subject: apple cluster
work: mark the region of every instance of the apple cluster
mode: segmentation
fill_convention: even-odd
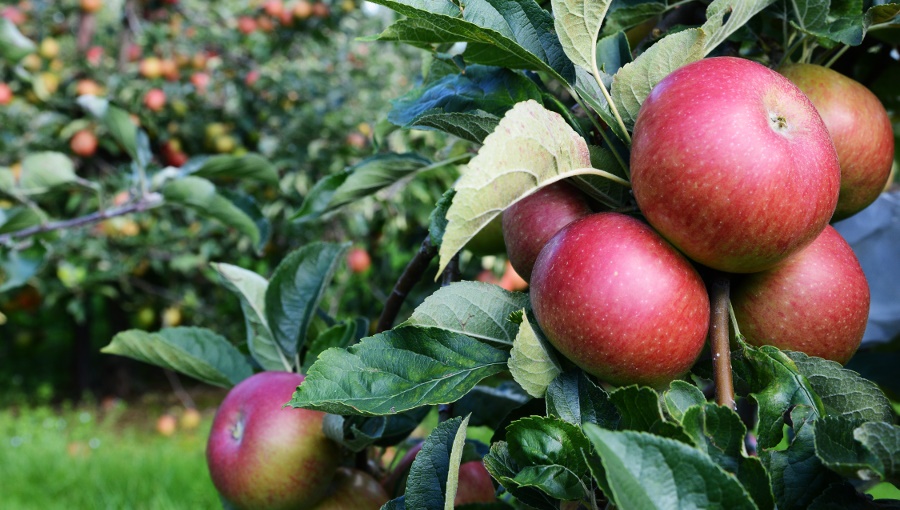
[[[745,59],[715,56],[679,68],[656,85],[642,105],[634,127],[630,164],[632,190],[641,217],[614,212],[593,212],[585,195],[563,181],[544,187],[508,208],[503,215],[503,233],[510,261],[531,286],[531,300],[537,321],[553,346],[582,369],[609,383],[663,386],[689,371],[703,348],[709,327],[710,302],[702,274],[731,273],[731,301],[740,331],[752,345],[769,344],[846,364],[861,342],[868,315],[870,289],[853,251],[828,222],[848,217],[871,204],[886,185],[893,159],[893,134],[887,113],[876,97],[862,85],[827,68],[806,64],[789,65],[777,72]]]

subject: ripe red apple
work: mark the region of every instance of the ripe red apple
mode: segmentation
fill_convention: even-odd
[[[358,274],[367,271],[371,265],[371,258],[367,251],[361,248],[352,248],[347,255],[347,264],[351,271]]]
[[[173,415],[169,414],[164,414],[158,418],[156,425],[157,432],[161,435],[168,437],[172,436],[176,432],[177,426],[177,420]]]
[[[588,215],[592,212],[583,193],[567,183],[558,182],[540,189],[509,207],[502,214],[502,229],[508,257],[516,271],[524,280],[530,281],[535,261],[542,248],[558,231],[573,221]]]
[[[390,499],[380,484],[371,476],[361,471],[342,467],[338,469],[335,478],[328,496],[318,504],[310,510],[378,510]]]
[[[862,210],[874,201],[882,191],[890,173],[894,155],[894,138],[890,119],[884,107],[876,96],[861,84],[831,69],[811,64],[792,64],[779,71],[795,84],[808,96],[821,116],[834,143],[839,159],[841,171],[840,195],[833,220],[844,219]]]
[[[239,31],[243,34],[248,35],[256,31],[257,27],[257,23],[255,19],[251,17],[247,16],[242,16],[238,18],[237,25]]]
[[[80,0],[80,6],[82,11],[86,13],[95,13],[101,9],[103,5],[102,0]]]
[[[70,147],[73,153],[81,157],[90,157],[94,155],[98,146],[98,140],[96,136],[92,131],[86,130],[80,130],[74,134],[70,141]]]
[[[507,261],[505,267],[504,272],[500,279],[498,285],[502,288],[509,291],[524,291],[528,286],[528,282],[523,279],[515,270],[509,261]]]
[[[708,58],[680,68],[662,80],[643,103],[635,124],[631,158],[632,188],[639,207],[651,225],[669,241],[693,260],[722,271],[741,273],[756,272],[772,267],[812,242],[824,228],[835,210],[840,182],[840,170],[834,146],[822,120],[806,96],[785,77],[753,61],[730,57]]]
[[[552,344],[565,356],[586,371],[607,382],[619,385],[638,384],[661,387],[688,371],[701,352],[709,325],[709,301],[704,283],[690,263],[649,226],[638,219],[618,213],[598,213],[579,219],[565,227],[550,240],[539,255],[532,274],[531,299],[537,321]]]
[[[317,17],[322,19],[327,18],[330,14],[330,7],[325,3],[320,1],[312,4],[312,14]]]
[[[868,283],[857,259],[849,245],[834,228],[828,226],[812,244],[780,265],[770,270],[742,277],[733,283],[731,297],[734,310],[742,334],[754,345],[773,345],[781,349],[798,351],[844,364],[852,357],[861,342],[867,323],[870,300]]]
[[[197,72],[191,76],[190,80],[196,89],[198,93],[204,93],[209,85],[211,80],[210,75],[206,73],[202,72]]]
[[[19,9],[12,6],[8,6],[3,8],[0,12],[0,16],[9,20],[15,25],[20,25],[24,23],[27,19],[26,15]]]
[[[0,106],[6,105],[10,103],[13,98],[13,93],[11,88],[8,84],[0,82]]]
[[[207,447],[207,461],[213,483],[225,499],[239,509],[284,509],[309,508],[325,496],[339,464],[339,452],[336,444],[327,438],[322,431],[323,412],[281,407],[291,399],[294,389],[305,380],[302,375],[288,372],[262,372],[242,381],[230,391],[220,406],[214,419]]]
[[[88,79],[84,79],[78,81],[76,85],[76,94],[80,96],[85,95],[89,95],[98,96],[102,95],[102,87],[96,82],[92,80]]]
[[[268,0],[263,4],[263,8],[266,14],[274,18],[279,18],[284,10],[283,2],[280,0]]]
[[[250,70],[245,77],[245,84],[249,87],[253,87],[258,81],[261,75],[258,70]]]
[[[147,92],[144,98],[144,103],[147,108],[152,111],[157,112],[163,109],[166,103],[166,95],[161,89],[155,88]]]
[[[313,14],[314,10],[313,5],[309,1],[305,0],[301,0],[293,7],[293,16],[298,19],[303,20],[307,19]]]
[[[91,66],[96,67],[100,65],[104,52],[103,48],[99,46],[92,46],[87,50],[85,55],[88,62]]]

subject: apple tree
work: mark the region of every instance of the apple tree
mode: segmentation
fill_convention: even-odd
[[[864,80],[897,64],[895,43],[900,27],[900,5],[881,2],[795,2],[759,0],[585,2],[377,0],[403,16],[370,40],[406,42],[429,52],[420,83],[395,101],[387,119],[401,128],[442,132],[469,143],[461,178],[435,204],[422,245],[386,296],[372,336],[367,316],[322,311],[320,301],[350,246],[316,241],[291,252],[269,276],[224,263],[214,265],[223,286],[237,294],[247,331],[239,347],[209,329],[183,328],[119,333],[104,350],[164,366],[217,385],[240,388],[257,370],[305,373],[288,405],[322,413],[322,432],[341,448],[341,466],[380,477],[391,494],[367,499],[371,508],[439,509],[478,502],[478,508],[758,508],[897,508],[897,501],[875,500],[865,492],[878,482],[900,483],[900,434],[894,409],[878,384],[841,365],[860,346],[871,295],[851,247],[828,224],[844,202],[841,218],[863,207],[887,185],[895,141],[890,114],[862,92],[819,92],[841,84],[830,66]],[[363,166],[327,176],[311,188],[295,217],[305,223],[352,208],[355,201],[415,174],[395,158],[377,169]],[[531,283],[528,292],[514,292],[489,283],[459,280],[471,262],[469,242],[500,217],[509,257]],[[851,122],[864,139],[841,134],[826,105],[835,100],[860,116]],[[416,283],[433,277],[442,286],[401,317],[403,303]],[[484,466],[494,491],[481,495],[468,466]],[[234,482],[218,485],[228,506],[243,507]],[[256,442],[241,466],[250,475],[265,448]],[[285,491],[257,482],[244,490],[274,498]],[[326,507],[338,497],[333,491],[301,502]],[[407,438],[425,422],[430,433],[420,445]],[[549,190],[564,182],[575,199],[556,198]],[[879,103],[897,110],[896,85]],[[813,66],[812,74],[794,75],[795,65]],[[865,73],[840,63],[860,61]],[[397,462],[387,461],[399,451],[411,450]],[[285,466],[284,478],[303,477]],[[210,455],[211,470],[223,460]]]

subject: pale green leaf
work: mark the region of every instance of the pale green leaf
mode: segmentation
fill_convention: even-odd
[[[523,319],[521,323],[510,354],[509,369],[515,381],[533,397],[542,398],[545,394],[549,385],[562,372],[552,352],[534,329],[529,321],[528,316],[523,308]]]
[[[552,0],[551,4],[554,17],[554,23],[558,37],[565,53],[574,64],[589,70],[596,65],[596,46],[602,23],[612,0]]]

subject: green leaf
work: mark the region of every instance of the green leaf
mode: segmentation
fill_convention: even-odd
[[[739,381],[749,387],[749,391],[759,405],[759,421],[757,433],[760,448],[767,449],[776,446],[783,438],[784,415],[794,406],[803,405],[810,409],[818,416],[825,415],[825,409],[821,400],[807,379],[800,372],[793,360],[776,348],[769,346],[755,348],[743,343],[741,355],[733,361],[733,368]]]
[[[815,421],[818,416],[816,410],[805,405],[799,405],[791,410],[789,424],[793,430],[793,436],[786,450],[760,449],[760,458],[769,474],[778,510],[797,510],[804,509],[831,484],[841,481],[839,477],[824,466],[815,453],[814,434]]]
[[[538,398],[544,397],[548,387],[553,380],[557,378],[561,371],[555,356],[545,340],[532,326],[524,307],[522,313],[522,319],[510,354],[509,369],[515,381],[532,396]]]
[[[29,54],[34,53],[37,49],[34,43],[20,32],[15,24],[5,17],[0,17],[0,58],[14,64]]]
[[[626,30],[665,12],[667,3],[654,0],[625,0],[615,2],[614,1],[607,15],[606,20],[601,35],[606,36],[613,33]]]
[[[890,402],[876,384],[862,377],[856,372],[842,368],[839,363],[810,356],[800,352],[784,352],[784,355],[793,361],[797,369],[809,382],[811,387],[821,400],[826,414],[830,416],[836,415],[858,421],[874,421],[893,422],[894,414]]]
[[[512,345],[518,333],[518,325],[505,319],[512,313],[529,305],[528,295],[521,293],[506,291],[498,286],[480,282],[459,282],[443,287],[427,298],[415,310],[409,319],[396,327],[432,327],[505,345]]]
[[[710,458],[691,446],[677,441],[641,432],[627,431],[618,432],[606,430],[592,424],[586,424],[584,428],[587,436],[600,456],[611,492],[607,494],[618,508],[651,509],[675,508],[705,510],[720,509],[757,509],[750,496],[733,475],[721,469]]]
[[[541,102],[541,91],[535,83],[520,73],[506,69],[477,65],[467,66],[464,73],[449,74],[416,89],[393,102],[393,108],[387,117],[390,121],[405,128],[420,128],[441,130],[470,141],[481,143],[485,137],[493,131],[503,114],[519,102],[531,99]]]
[[[884,466],[879,458],[870,450],[857,441],[854,436],[858,422],[847,418],[834,416],[827,416],[816,421],[814,432],[814,441],[816,454],[825,466],[846,478],[853,478],[863,480],[881,480],[885,478]],[[887,428],[888,441],[897,443],[898,435],[889,424],[885,424]]]
[[[658,424],[664,420],[658,394],[651,388],[632,385],[630,386],[617,388],[609,394],[610,400],[619,412],[621,417],[618,428],[623,430],[652,431]]]
[[[199,177],[203,177],[212,179],[223,178],[246,180],[257,180],[272,185],[277,185],[279,181],[277,171],[274,165],[261,155],[252,153],[240,156],[226,155],[220,155],[204,158],[193,171],[185,173]]]
[[[359,321],[369,325],[366,319],[361,318],[356,320],[349,320],[338,323],[322,332],[318,335],[310,342],[305,355],[302,367],[302,372],[306,373],[321,353],[330,348],[345,348],[358,339],[357,334],[360,328]]]
[[[221,189],[220,194],[234,206],[246,215],[254,224],[259,236],[259,238],[255,245],[256,250],[258,254],[262,254],[271,237],[271,225],[268,218],[265,217],[254,197],[240,190]]]
[[[269,282],[265,298],[265,307],[266,319],[274,339],[288,358],[293,358],[302,348],[306,340],[309,326],[314,317],[325,289],[332,279],[336,269],[343,259],[350,244],[339,244],[316,242],[299,248],[285,257],[276,269]]]
[[[558,114],[548,111],[535,101],[527,101],[518,104],[506,114],[494,132],[486,138],[477,156],[471,160],[466,170],[455,186],[457,193],[447,214],[448,224],[440,250],[439,274],[451,259],[474,235],[508,207],[545,185],[579,174],[601,173],[591,167],[590,153],[584,140]]]
[[[468,47],[463,55],[466,62],[518,69],[527,69],[547,72],[561,81],[566,82],[573,80],[573,66],[566,56],[553,29],[553,17],[533,0],[474,0],[466,2],[464,12],[460,10],[457,4],[449,0],[376,0],[375,3],[384,5],[408,17],[395,22],[377,38],[384,40],[398,41],[425,47],[431,44],[466,42]]]
[[[162,192],[167,201],[189,207],[206,216],[217,220],[249,237],[254,245],[259,246],[268,232],[267,226],[262,228],[257,218],[252,217],[240,207],[225,196],[218,193],[214,184],[208,180],[198,177],[189,176],[181,179],[170,181],[163,187]]]
[[[859,442],[875,455],[880,461],[884,469],[883,473],[886,480],[895,485],[900,484],[900,428],[889,423],[879,422],[867,422],[855,429],[853,435],[855,440]]]
[[[538,510],[559,510],[559,500],[550,496],[545,492],[535,487],[529,486],[520,486],[514,477],[520,472],[520,467],[512,456],[507,441],[497,441],[492,444],[490,451],[484,458],[484,464],[489,473],[511,494],[518,500]]]
[[[486,426],[496,430],[501,422],[511,411],[520,407],[531,399],[519,385],[512,381],[505,381],[497,386],[477,385],[453,405],[453,413],[457,416],[465,416],[470,415],[470,426]]]
[[[827,16],[829,12],[830,0],[791,0],[790,4],[793,8],[793,14],[799,28],[805,31],[815,31],[823,29],[827,26],[828,22]]]
[[[425,440],[421,450],[416,456],[411,466],[405,496],[408,508],[427,510],[439,510],[452,509],[458,485],[459,468],[466,435],[468,420],[457,417],[440,423]]]
[[[373,445],[380,446],[393,446],[407,437],[418,427],[431,409],[426,406],[407,412],[389,416],[368,417],[354,416],[344,416],[327,414],[323,421],[323,430],[328,437],[354,452],[359,452]]]
[[[130,115],[124,110],[110,104],[108,100],[100,97],[87,95],[79,97],[77,101],[80,106],[101,122],[113,138],[126,152],[134,161],[139,161],[138,146],[138,129],[131,119]]]
[[[555,28],[564,51],[571,61],[576,65],[586,69],[591,70],[597,61],[597,44],[602,23],[613,0],[551,0]]]
[[[254,359],[266,370],[274,371],[291,369],[292,365],[283,355],[276,344],[266,321],[265,308],[265,294],[269,283],[266,279],[254,272],[232,265],[224,263],[213,263],[212,267],[216,270],[224,286],[235,294],[240,300],[246,327],[248,348]]]
[[[100,351],[104,353],[125,356],[165,368],[173,370],[207,383],[224,387],[230,387],[253,375],[252,368],[241,353],[223,337],[207,329],[188,327],[166,328],[154,334],[140,330],[130,330],[117,334],[109,344]]]
[[[505,370],[508,353],[466,336],[436,329],[413,328],[409,327],[385,332],[365,339],[346,350],[330,349],[322,353],[309,371],[303,385],[299,387],[290,404],[294,407],[303,407],[337,414],[384,415],[404,411],[425,405],[454,402],[462,397],[481,380]]]
[[[41,216],[31,207],[17,206],[0,210],[0,234],[4,234],[17,231],[23,229],[39,224],[42,220]]]
[[[429,216],[429,234],[432,247],[440,247],[447,224],[447,220],[446,215],[456,191],[450,187],[440,198]]]
[[[675,380],[670,385],[668,389],[662,394],[662,403],[669,415],[677,421],[681,422],[686,411],[691,408],[697,406],[701,406],[707,402],[706,398],[701,390],[694,385],[682,380]]]
[[[731,409],[711,403],[704,402],[686,410],[683,416],[682,425],[697,447],[711,458],[717,465],[737,478],[761,510],[772,510],[775,506],[770,480],[759,458],[744,456],[744,441],[747,431],[739,416]]]
[[[572,369],[561,374],[548,386],[546,394],[547,414],[577,425],[588,423],[594,423],[604,428],[614,429],[618,423],[620,418],[617,410],[606,391],[596,384],[580,369]]]
[[[716,0],[707,7],[707,22],[698,29],[688,29],[667,36],[652,46],[631,63],[625,66],[615,75],[611,92],[613,102],[628,128],[633,128],[640,107],[655,85],[675,70],[687,64],[699,60],[708,54],[730,35],[775,0]]]
[[[32,277],[36,276],[42,267],[47,257],[47,249],[42,245],[37,245],[26,251],[14,250],[6,250],[0,251],[0,293],[6,292],[26,284]]]
[[[830,485],[823,493],[812,501],[807,510],[895,510],[900,509],[900,501],[894,500],[873,500],[871,496],[860,493],[849,483]]]
[[[303,203],[292,219],[307,221],[316,219],[327,213],[366,197],[403,179],[427,168],[434,168],[430,161],[415,154],[385,153],[370,157],[338,174],[331,175],[316,183],[305,198]]]
[[[514,477],[516,485],[520,487],[532,487],[540,490],[553,498],[561,500],[578,500],[588,496],[582,477],[588,474],[582,451],[590,451],[590,444],[578,426],[553,417],[529,417],[514,422],[507,427],[507,439],[510,454],[518,465],[519,470]]]
[[[57,152],[40,152],[27,155],[22,162],[21,172],[17,183],[8,167],[1,169],[4,175],[0,177],[0,190],[12,195],[36,195],[48,192],[54,188],[74,182],[78,180],[72,160],[64,154]]]

